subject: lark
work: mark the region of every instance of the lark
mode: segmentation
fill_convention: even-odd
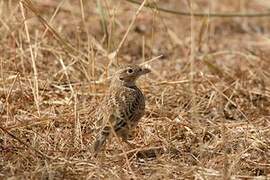
[[[100,152],[106,141],[111,135],[115,135],[121,138],[124,142],[128,143],[128,138],[131,132],[137,125],[140,120],[144,114],[145,110],[145,98],[142,92],[136,85],[136,80],[141,76],[146,74],[150,72],[150,69],[143,67],[139,65],[129,65],[116,73],[113,78],[107,95],[101,104],[98,116],[97,121],[101,123],[101,129],[98,134],[94,143],[93,149],[95,156]]]

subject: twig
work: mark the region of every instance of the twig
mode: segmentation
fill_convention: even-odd
[[[46,30],[48,30],[53,34],[55,38],[59,43],[60,44],[64,46],[66,48],[63,48],[65,52],[69,53],[67,54],[72,54],[76,56],[79,55],[80,55],[87,58],[88,56],[74,47],[68,42],[59,35],[54,28],[52,28],[46,20],[39,14],[37,9],[33,5],[31,0],[21,0],[20,3],[22,3],[24,7],[25,7],[32,12],[33,12],[38,19],[46,28]]]
[[[0,125],[0,129],[4,132],[10,136],[14,139],[16,140],[21,144],[30,149],[40,156],[44,158],[50,159],[52,158],[44,154],[38,150],[33,147],[29,146],[28,144],[21,140],[10,132]]]
[[[195,13],[172,10],[160,7],[156,5],[150,4],[145,4],[145,7],[153,9],[167,13],[173,14],[181,16],[187,16],[204,17],[210,17],[227,18],[239,17],[241,18],[248,17],[252,18],[259,17],[266,17],[270,16],[270,12],[258,13]],[[141,3],[135,0],[125,0],[128,2],[133,4],[137,4],[137,5],[141,4]]]
[[[33,87],[33,94],[37,110],[37,111],[40,116],[39,97],[39,90],[38,77],[38,73],[36,63],[36,59],[34,55],[33,49],[33,45],[32,47],[30,36],[28,27],[24,10],[24,7],[22,1],[20,4],[22,16],[24,20],[24,24],[25,30],[27,41],[29,43],[29,47],[31,59],[32,66],[34,78],[33,79],[34,84]]]
[[[116,58],[118,54],[128,35],[128,34],[130,31],[137,18],[137,17],[144,6],[146,2],[146,0],[145,0],[141,3],[137,3],[141,5],[140,6],[137,10],[134,16],[133,16],[132,20],[125,33],[123,37],[116,50],[110,54],[109,55],[108,58],[112,60],[110,61],[109,66],[112,65],[115,58],[115,56]]]

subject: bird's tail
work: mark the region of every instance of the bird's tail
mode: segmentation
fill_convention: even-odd
[[[99,153],[103,145],[105,144],[106,140],[110,133],[110,127],[106,127],[104,128],[103,128],[99,135],[97,137],[95,142],[94,143],[93,149],[95,157],[98,153]]]

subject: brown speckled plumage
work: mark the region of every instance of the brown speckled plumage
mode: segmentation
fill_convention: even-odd
[[[145,99],[143,94],[140,89],[136,86],[135,82],[140,76],[150,72],[150,70],[146,68],[142,67],[138,65],[130,65],[116,73],[111,83],[108,95],[104,99],[99,110],[97,118],[98,121],[101,125],[101,129],[96,138],[94,145],[94,153],[97,154],[105,143],[109,135],[113,133],[112,128],[116,135],[120,137],[123,141],[127,142],[128,136],[131,130],[136,127],[138,122],[144,114],[145,106]]]

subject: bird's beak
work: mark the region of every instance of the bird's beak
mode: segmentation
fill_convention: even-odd
[[[150,73],[152,71],[150,69],[146,67],[142,67],[142,75],[145,74]]]

